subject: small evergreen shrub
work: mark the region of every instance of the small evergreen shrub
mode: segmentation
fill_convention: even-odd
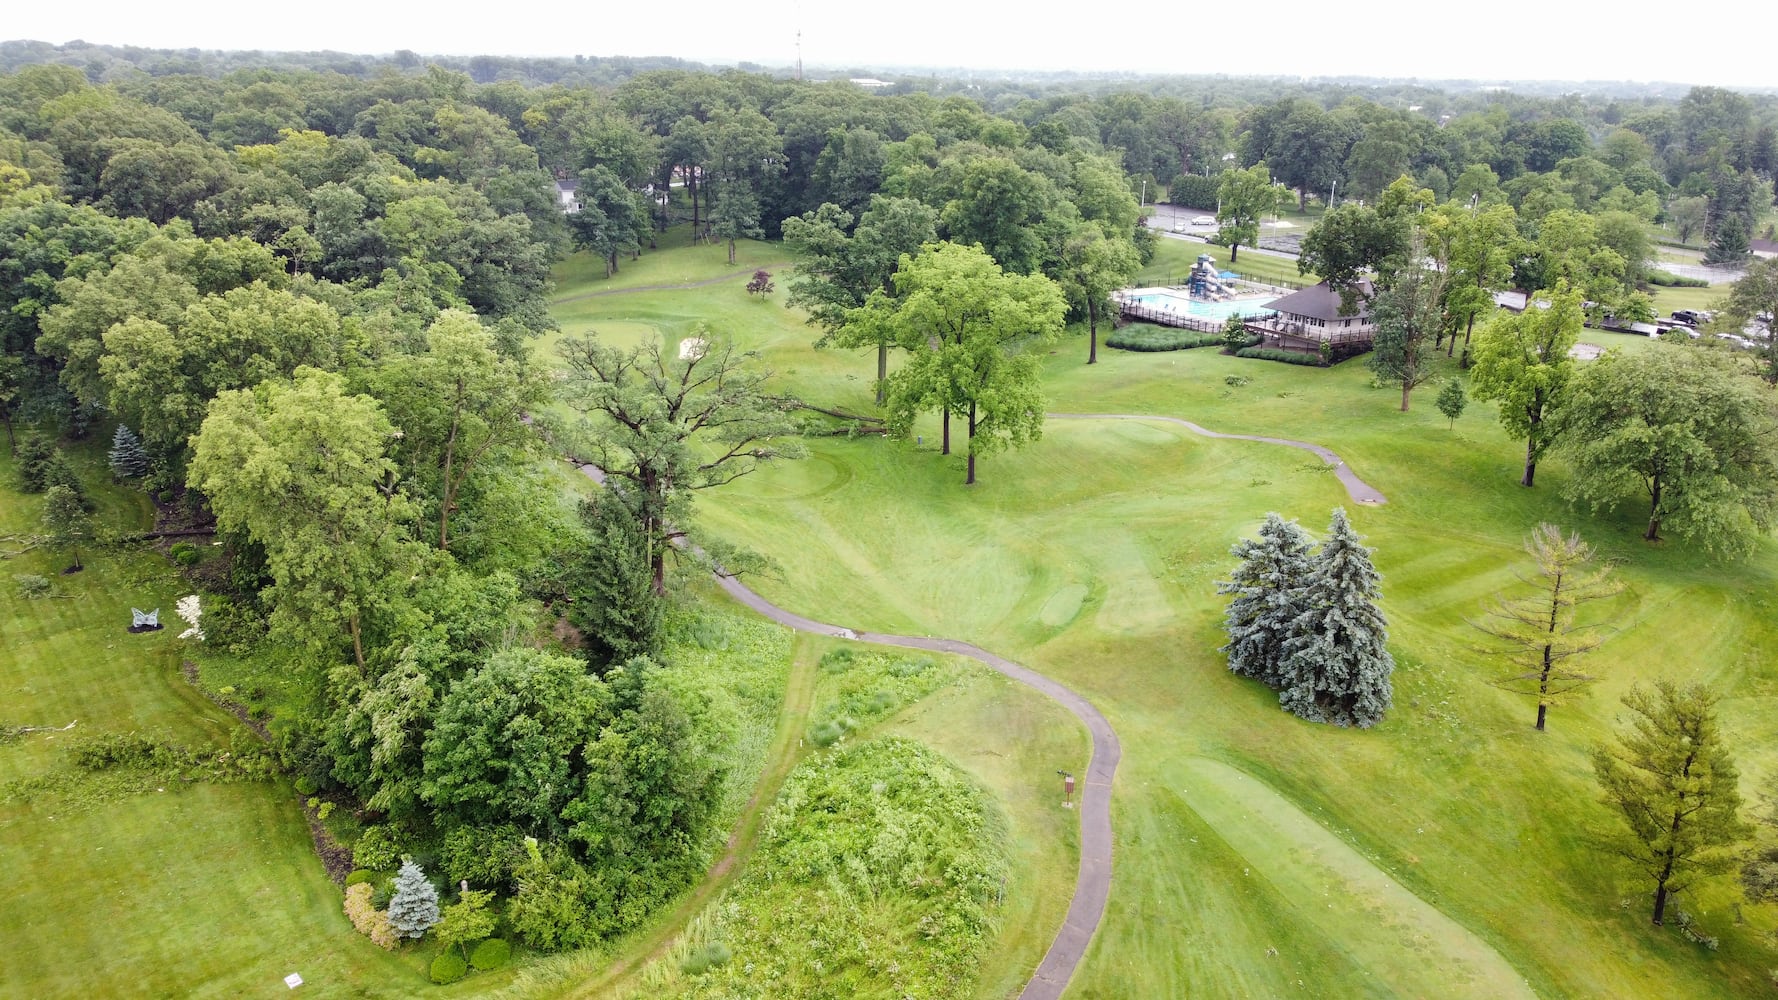
[[[443,985],[457,982],[467,975],[468,965],[455,949],[440,953],[431,963],[429,973],[432,983]]]
[[[173,561],[181,566],[192,566],[199,560],[201,553],[197,546],[190,542],[177,542],[171,548],[169,554]]]
[[[314,779],[305,775],[296,778],[293,784],[296,792],[301,796],[306,797],[313,796],[318,790],[318,786]],[[390,866],[360,865],[360,867],[388,867]]]
[[[490,938],[477,944],[471,952],[469,964],[479,971],[491,971],[502,967],[510,961],[511,949],[509,942],[501,938]]]
[[[348,874],[344,881],[344,887],[349,888],[356,885],[372,883],[376,877],[376,872],[366,869],[356,869]]]
[[[363,882],[346,887],[343,910],[357,931],[366,936],[374,943],[387,950],[393,950],[397,944],[397,939],[386,914],[374,906],[372,886]]]

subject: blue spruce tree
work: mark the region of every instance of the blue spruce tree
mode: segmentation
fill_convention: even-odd
[[[1277,689],[1281,684],[1286,641],[1303,608],[1297,603],[1299,591],[1311,569],[1309,536],[1294,522],[1269,512],[1257,540],[1245,539],[1235,545],[1231,553],[1241,559],[1229,581],[1218,583],[1218,593],[1235,595],[1225,613],[1225,630],[1230,640],[1220,651],[1227,653],[1230,671],[1261,681]]]
[[[414,861],[407,859],[403,863],[396,877],[387,912],[390,925],[399,937],[420,938],[440,920],[440,913],[437,890]]]
[[[109,463],[115,475],[121,479],[141,478],[151,471],[152,462],[140,438],[127,425],[119,424],[114,434],[113,446],[109,453]]]
[[[1371,551],[1361,545],[1342,508],[1335,509],[1327,538],[1313,559],[1313,565],[1297,594],[1296,603],[1301,609],[1284,644],[1280,689],[1280,705],[1300,717],[1314,721],[1367,728],[1380,721],[1391,705],[1393,660],[1386,648],[1387,625],[1377,605],[1380,578],[1371,561]]]

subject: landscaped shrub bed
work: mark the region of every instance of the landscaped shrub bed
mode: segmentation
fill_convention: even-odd
[[[1132,325],[1116,331],[1107,336],[1105,343],[1107,347],[1137,352],[1158,352],[1175,351],[1203,347],[1222,347],[1226,337],[1222,332],[1209,333],[1177,328]]]
[[[1663,287],[1708,287],[1708,281],[1702,279],[1683,277],[1660,269],[1651,269],[1647,275],[1647,279],[1650,284]]]
[[[1325,367],[1323,360],[1318,355],[1275,348],[1257,347],[1248,347],[1237,352],[1236,357],[1276,361],[1303,366]]]

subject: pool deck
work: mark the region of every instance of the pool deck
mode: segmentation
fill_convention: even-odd
[[[1278,297],[1271,293],[1216,300],[1199,300],[1168,287],[1124,289],[1118,295],[1120,312],[1126,317],[1165,326],[1189,329],[1201,332],[1220,332],[1229,315],[1234,314],[1234,309],[1223,315],[1194,315],[1185,308],[1159,305],[1136,301],[1137,297],[1148,296],[1165,297],[1188,307],[1192,302],[1216,306],[1239,306],[1262,303]],[[1257,308],[1242,315],[1258,315],[1265,311]]]

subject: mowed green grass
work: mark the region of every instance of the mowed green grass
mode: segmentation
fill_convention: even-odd
[[[0,863],[9,887],[0,897],[1,997],[269,996],[287,993],[282,977],[296,971],[309,983],[303,990],[324,996],[404,996],[424,987],[422,960],[392,957],[356,934],[342,914],[339,893],[322,871],[294,796],[282,784],[170,784],[98,801],[78,790],[0,806]],[[66,741],[102,732],[150,731],[194,747],[224,746],[238,723],[202,698],[179,676],[181,623],[172,615],[180,581],[157,552],[87,549],[84,573],[59,575],[67,559],[40,549],[4,562],[0,575],[0,724],[61,727],[76,722],[73,732],[32,734],[0,747],[0,782],[68,771]],[[100,518],[118,527],[145,528],[150,513],[140,494],[108,487],[99,448],[91,447],[75,456],[84,480],[100,502]],[[0,448],[0,536],[35,533],[42,498],[14,492],[12,460]],[[57,596],[35,600],[20,599],[11,577],[22,572],[51,576]],[[130,607],[160,608],[168,629],[141,635],[127,634]]]
[[[1090,696],[1116,725],[1126,751],[1114,802],[1118,869],[1107,919],[1069,995],[1079,997],[1286,995],[1433,996],[1428,980],[1471,984],[1472,995],[1502,995],[1512,984],[1489,953],[1544,996],[1752,996],[1764,990],[1772,914],[1751,906],[1736,925],[1732,884],[1719,881],[1682,902],[1723,945],[1714,953],[1647,925],[1644,886],[1619,881],[1585,844],[1586,830],[1611,820],[1596,800],[1585,752],[1613,729],[1618,697],[1633,682],[1664,676],[1718,684],[1750,796],[1774,777],[1772,593],[1778,553],[1769,542],[1746,563],[1715,565],[1685,543],[1642,544],[1634,497],[1619,514],[1592,516],[1561,502],[1562,463],[1545,461],[1534,491],[1516,486],[1523,451],[1478,403],[1450,430],[1422,389],[1410,413],[1357,362],[1326,371],[1229,358],[1207,350],[1152,356],[1105,350],[1089,369],[1079,339],[1067,339],[1049,357],[1046,385],[1054,411],[1174,414],[1223,431],[1295,436],[1332,446],[1391,503],[1358,509],[1312,455],[1260,444],[1204,440],[1164,424],[1052,421],[1039,445],[981,461],[979,486],[964,489],[961,457],[936,454],[936,423],[921,426],[921,445],[868,440],[817,440],[808,460],[769,469],[702,498],[703,523],[778,559],[784,575],[755,585],[788,608],[850,626],[966,637],[1056,676]],[[1397,662],[1395,711],[1369,733],[1311,726],[1281,713],[1271,692],[1230,676],[1216,649],[1229,546],[1275,509],[1320,532],[1334,505],[1346,504],[1377,554]],[[1523,536],[1542,519],[1578,529],[1623,565],[1627,593],[1603,610],[1619,627],[1588,666],[1605,680],[1554,709],[1549,734],[1531,731],[1532,705],[1496,689],[1466,621],[1515,576]],[[869,409],[871,360],[865,352],[815,352],[798,316],[721,290],[608,297],[612,318],[645,319],[663,330],[703,321],[762,351],[789,388],[822,405]],[[1266,815],[1240,812],[1244,782],[1262,783]],[[1328,835],[1351,848],[1334,858]]]

